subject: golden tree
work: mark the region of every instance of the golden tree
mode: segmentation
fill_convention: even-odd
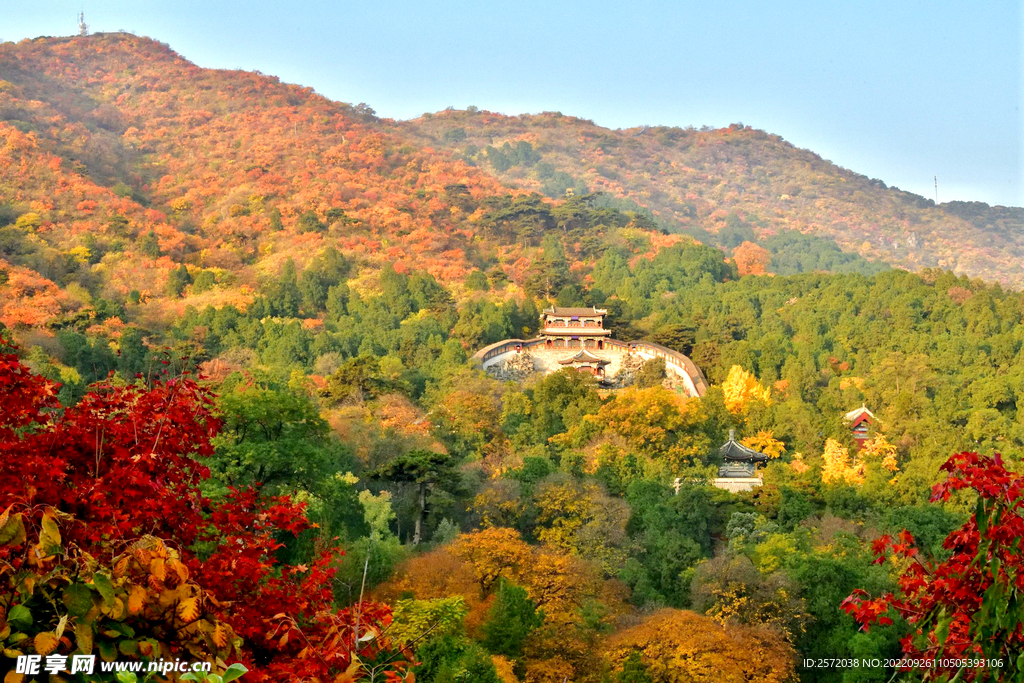
[[[512,578],[518,574],[519,570],[527,561],[531,554],[531,547],[522,540],[518,532],[512,529],[495,527],[460,536],[455,542],[452,549],[454,554],[469,564],[477,579],[482,594],[488,594],[502,575]]]
[[[848,449],[836,440],[830,438],[826,440],[823,454],[822,477],[823,483],[838,483],[857,484],[863,482],[863,473],[857,463],[851,462]]]
[[[895,446],[888,442],[884,435],[879,433],[864,443],[857,457],[865,462],[878,461],[883,468],[893,473],[897,472],[899,468],[896,458],[897,454],[897,450]]]
[[[782,441],[775,439],[772,430],[762,430],[755,435],[744,438],[741,443],[746,446],[773,459],[780,457],[785,451],[785,446]]]
[[[643,455],[660,459],[669,464],[673,469],[698,459],[710,449],[710,443],[701,428],[708,417],[698,399],[686,399],[663,387],[659,386],[645,389],[630,388],[622,392],[613,400],[601,407],[596,416],[588,416],[587,422],[601,426],[624,439],[627,445]]]
[[[594,645],[601,629],[626,611],[626,588],[616,581],[604,581],[597,566],[553,546],[528,546],[515,530],[504,528],[489,528],[462,535],[448,547],[408,559],[398,567],[395,578],[373,591],[376,597],[394,602],[414,597],[420,601],[460,596],[466,608],[465,627],[471,636],[478,634],[494,598],[494,589],[501,577],[525,589],[529,598],[544,615],[544,622],[530,637],[525,646],[527,665],[526,682],[545,681],[557,671],[575,681],[579,672],[590,670],[597,665]]]
[[[771,254],[764,248],[750,241],[745,241],[733,250],[733,258],[740,276],[749,275],[765,275],[771,262]]]
[[[519,483],[513,479],[499,478],[487,482],[473,499],[469,509],[479,521],[480,526],[486,527],[512,527],[517,525],[526,508],[523,501]]]
[[[636,626],[617,632],[605,641],[604,652],[615,670],[621,670],[623,663],[637,651],[653,683],[746,683],[750,681],[761,683],[782,683],[794,678],[794,652],[781,636],[772,630],[733,625],[723,626],[710,618],[689,611],[666,609],[655,613]]]
[[[608,575],[614,575],[624,565],[627,558],[626,544],[628,540],[626,528],[630,515],[629,506],[620,499],[609,496],[600,485],[592,481],[580,481],[567,476],[560,476],[542,484],[536,494],[537,520],[540,525],[536,533],[541,542],[574,555],[587,558],[600,565]]]
[[[391,579],[373,590],[374,598],[392,604],[412,596],[420,600],[429,600],[460,596],[466,605],[465,626],[471,636],[477,635],[482,625],[486,621],[491,602],[490,598],[482,597],[476,575],[468,564],[444,547],[424,554],[413,556],[400,564]]]
[[[501,655],[492,655],[491,659],[495,667],[498,678],[501,683],[520,683],[513,670],[513,662],[506,657]]]
[[[784,573],[776,571],[781,563],[777,556],[795,551],[792,540],[781,534],[770,534],[767,541],[758,544],[755,554],[757,565],[747,555],[726,553],[701,563],[696,568],[692,590],[693,606],[722,625],[737,623],[745,625],[771,628],[791,642],[794,635],[803,630],[806,619],[804,602],[798,595],[792,582]]]
[[[833,483],[844,482],[851,485],[859,485],[864,483],[871,468],[876,464],[891,473],[897,472],[899,468],[896,459],[897,451],[895,446],[889,443],[882,433],[865,442],[855,458],[851,459],[848,449],[833,439],[827,439],[823,454],[822,477],[823,483]]]
[[[771,404],[770,389],[762,386],[754,375],[738,365],[732,365],[726,379],[722,385],[725,407],[735,415],[745,414],[751,402],[759,401],[767,405]]]

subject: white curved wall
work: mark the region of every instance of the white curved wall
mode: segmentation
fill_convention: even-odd
[[[708,388],[707,381],[692,360],[679,353],[658,345],[643,341],[627,342],[605,339],[602,349],[590,348],[586,350],[610,362],[605,368],[606,376],[612,378],[620,371],[623,360],[631,353],[645,360],[663,358],[669,373],[682,381],[686,393],[691,396],[702,396]],[[580,348],[546,348],[544,338],[527,340],[510,339],[493,344],[477,352],[474,357],[485,370],[505,362],[517,353],[517,346],[533,356],[536,371],[546,373],[554,372],[562,368],[558,361],[569,357],[578,352]]]

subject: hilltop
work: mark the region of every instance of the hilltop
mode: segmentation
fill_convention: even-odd
[[[761,242],[788,230],[834,240],[844,251],[914,271],[935,266],[1017,287],[1024,283],[1024,209],[954,201],[936,206],[933,201],[842,168],[773,134],[736,124],[724,129],[651,127],[612,130],[560,113],[512,116],[471,109],[464,111],[447,110],[395,125],[394,129],[428,145],[449,149],[513,186],[554,196],[569,192],[604,192],[622,200],[622,205],[646,207],[670,231],[688,233],[703,241],[731,249],[745,240]]]

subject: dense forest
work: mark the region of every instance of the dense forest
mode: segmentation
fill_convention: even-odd
[[[96,653],[104,659],[194,658],[246,666],[245,680],[596,683],[707,681],[884,681],[894,674],[884,666],[807,667],[807,659],[888,658],[941,651],[1004,659],[1009,673],[1022,646],[1016,591],[1024,420],[1024,294],[938,267],[907,272],[893,252],[846,250],[795,212],[787,229],[738,207],[712,218],[700,203],[686,222],[610,188],[537,170],[553,186],[509,185],[502,174],[547,163],[539,142],[440,153],[402,136],[403,127],[258,74],[199,70],[156,42],[122,34],[0,45],[0,551],[0,671],[19,654]],[[688,398],[666,387],[664,365],[647,362],[629,387],[611,392],[576,370],[500,383],[469,360],[485,344],[536,333],[540,310],[550,305],[606,307],[616,339],[648,339],[692,357],[712,385],[702,398]],[[711,486],[729,431],[769,458],[760,488],[736,495]],[[858,449],[844,414],[863,405],[877,416],[865,447]],[[981,232],[996,209],[945,207]],[[995,680],[992,668],[972,668],[960,680]],[[731,130],[700,133],[705,139],[761,135]],[[466,146],[467,125],[443,139]]]

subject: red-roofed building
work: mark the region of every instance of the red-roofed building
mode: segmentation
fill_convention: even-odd
[[[857,441],[858,450],[863,447],[864,442],[869,439],[869,431],[876,419],[873,413],[863,405],[859,408],[849,412],[845,416],[845,420],[850,426],[852,430],[854,439]]]

